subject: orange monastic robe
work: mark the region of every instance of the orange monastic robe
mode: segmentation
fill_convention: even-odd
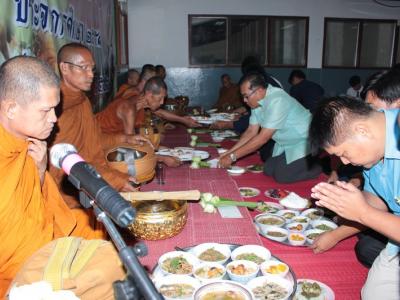
[[[229,105],[235,107],[233,108],[237,108],[244,105],[243,104],[242,98],[241,96],[239,86],[235,84],[233,84],[228,88],[224,87],[224,86],[220,88],[219,94],[219,98],[217,102],[214,106],[215,107],[221,110],[225,109]]]
[[[117,111],[119,106],[124,102],[133,97],[137,97],[140,93],[136,88],[130,88],[129,90],[125,89],[122,93],[118,92],[116,97],[108,104],[106,108],[96,114],[95,117],[97,121],[101,128],[102,132],[107,133],[124,133],[124,125],[122,121],[118,116]],[[144,121],[144,113],[140,110],[136,113],[135,120],[135,128],[140,127]],[[132,106],[135,102],[132,98]]]
[[[93,114],[91,105],[89,100],[83,92],[75,92],[70,90],[63,84],[61,84],[61,114],[57,122],[58,131],[52,144],[63,143],[73,144],[76,148],[81,156],[90,164],[92,164],[108,183],[117,190],[121,190],[128,180],[128,175],[112,169],[108,166],[103,149],[108,145],[115,144],[118,142],[111,140],[116,137],[112,135],[107,136],[102,134]],[[50,173],[52,174],[61,190],[63,198],[71,208],[80,207],[78,195],[76,189],[67,180],[66,176],[62,171],[50,165]],[[82,209],[79,213],[82,214]]]
[[[11,135],[0,124],[0,235],[0,299],[3,299],[11,281],[27,258],[44,245],[56,238],[71,235],[75,235],[76,221],[71,211],[64,202],[52,177],[47,172],[42,187],[41,185],[38,170],[34,161],[28,154],[28,143]]]
[[[121,85],[117,92],[115,96],[115,98],[118,98],[124,94],[126,90],[127,91],[130,88],[132,88],[132,86],[126,83],[125,83]]]

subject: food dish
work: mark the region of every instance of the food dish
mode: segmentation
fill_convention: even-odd
[[[256,300],[260,299],[261,300],[267,299],[286,300],[292,295],[293,291],[293,287],[290,282],[286,279],[281,277],[269,275],[265,275],[251,280],[246,286],[250,289],[254,296]],[[272,298],[268,298],[272,294],[275,296]]]
[[[298,279],[297,282],[297,290],[295,294],[294,300],[309,300],[307,299],[316,300],[333,300],[335,299],[335,295],[332,289],[327,285],[321,282],[315,280],[309,279]],[[302,295],[301,296],[302,292],[306,292],[311,291],[312,294],[316,295],[316,296],[307,298]],[[303,291],[303,286],[304,282],[309,284],[305,291]],[[317,295],[319,290],[318,287],[319,287],[321,292],[318,297],[318,295]],[[316,284],[319,286],[312,286],[312,284]]]
[[[193,273],[193,269],[196,264],[198,264],[198,259],[192,254],[187,252],[181,251],[172,251],[164,254],[159,258],[158,264],[160,265],[161,271],[164,275],[190,275]]]
[[[279,200],[289,195],[290,191],[283,189],[272,188],[267,190],[266,190],[264,194],[268,197],[271,198]]]
[[[251,292],[243,285],[239,283],[231,281],[225,280],[221,280],[219,281],[211,282],[202,286],[196,290],[194,296],[194,300],[207,300],[224,299],[247,300],[251,300],[254,298]]]
[[[296,210],[301,211],[307,208],[310,204],[309,200],[302,197],[293,192],[291,192],[285,197],[280,199],[279,202],[281,205],[288,209]]]
[[[227,172],[233,175],[240,175],[244,173],[245,173],[245,169],[241,167],[237,166],[233,166],[229,168],[228,167]]]
[[[216,243],[203,243],[194,247],[191,252],[201,261],[204,262],[215,262],[220,264],[224,264],[230,257],[231,255],[231,251],[228,245],[224,244]]]
[[[200,285],[200,281],[190,276],[184,275],[169,275],[164,277],[160,277],[155,283],[157,290],[162,294],[165,299],[170,300],[174,299],[175,300],[191,299],[195,291]]]
[[[246,260],[251,261],[259,265],[265,261],[269,260],[271,257],[271,252],[266,248],[262,246],[258,245],[245,245],[238,247],[232,251],[231,255],[231,259],[234,260]]]
[[[239,190],[241,195],[246,198],[251,197],[259,196],[260,192],[258,189],[250,187],[240,187]]]
[[[214,123],[215,120],[212,119],[208,117],[202,116],[191,116],[191,118],[195,120],[197,122],[201,124],[209,125]]]
[[[228,275],[231,280],[244,284],[256,277],[259,271],[259,266],[255,262],[247,260],[236,260],[229,262],[226,267],[226,270]]]
[[[225,280],[219,281],[215,281],[208,283],[203,283],[195,292],[194,299],[208,299],[206,298],[199,298],[197,293],[200,289],[202,291],[201,295],[205,295],[203,292],[205,288],[207,286],[213,285],[214,282],[218,282],[226,283],[230,286],[237,285],[241,285],[229,280],[227,274],[222,278]],[[296,289],[297,283],[296,277],[291,268],[289,266],[289,270],[287,274],[284,278],[290,282],[293,291],[291,295],[292,297],[294,294]],[[153,270],[152,275],[152,279],[155,283],[161,278],[166,276],[158,263]],[[223,245],[228,247],[232,253],[236,248],[238,248],[242,246],[233,244],[218,244]],[[193,255],[194,256],[193,250],[196,246],[194,247],[188,247],[181,249],[180,247],[181,252],[183,251]],[[279,262],[283,261],[275,256],[271,255],[270,256],[269,260],[275,260]],[[221,283],[214,287],[218,287],[218,289],[210,289],[212,290],[207,289],[207,291],[215,290],[219,290],[219,287],[223,287]],[[244,245],[242,247],[251,246],[257,246],[263,248],[267,251],[267,249],[261,246],[257,245]],[[251,297],[246,298],[242,298],[246,300],[255,299]],[[258,276],[263,275],[259,271]],[[210,244],[216,244],[214,243],[207,243]],[[185,276],[183,275],[177,275],[180,276]],[[210,299],[215,299],[213,298],[207,298]]]
[[[169,149],[162,149],[156,152],[156,154],[161,155],[163,155],[174,156],[178,158],[182,161],[191,161],[193,157],[200,157],[202,161],[203,160],[206,159],[210,156],[208,152],[206,151],[196,150],[192,148],[188,147],[175,147],[177,148]]]
[[[246,167],[247,171],[254,173],[261,173],[263,172],[264,166],[261,164],[253,164],[251,165],[250,165]]]
[[[283,262],[279,262],[275,260],[269,260],[267,261],[266,261],[260,265],[260,269],[263,275],[269,275],[276,276],[285,277],[289,270],[289,266]]]
[[[202,282],[207,282],[211,281],[220,280],[225,276],[226,272],[226,267],[221,264],[213,262],[205,262],[198,264],[194,269],[193,276]]]

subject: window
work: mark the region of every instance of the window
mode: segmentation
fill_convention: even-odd
[[[304,17],[278,17],[256,16],[219,16],[189,15],[189,57],[190,65],[197,66],[235,66],[240,65],[243,59],[247,56],[251,55],[257,57],[263,65],[280,66],[293,66],[304,67],[307,63],[307,59],[308,18]]]
[[[396,21],[392,20],[369,20],[339,19],[325,18],[325,25],[324,47],[323,62],[323,67],[340,67],[363,68],[390,68],[395,57],[395,43]]]

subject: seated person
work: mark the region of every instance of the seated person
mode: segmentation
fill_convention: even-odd
[[[127,73],[128,73],[127,82],[121,85],[118,90],[115,96],[115,98],[118,98],[124,94],[127,89],[137,86],[139,82],[140,77],[140,73],[137,70],[133,69],[129,69]]]
[[[311,160],[310,149],[308,139],[308,129],[312,114],[280,88],[276,88],[272,86],[266,86],[264,79],[259,73],[243,75],[240,84],[240,89],[244,100],[251,108],[250,124],[246,131],[242,134],[239,141],[228,151],[221,156],[219,162],[220,166],[224,167],[228,167],[239,158],[244,156],[257,150],[271,139],[275,141],[273,149],[272,156],[266,158],[264,166],[264,174],[271,176],[278,182],[287,183],[314,178],[320,174],[322,168],[317,164],[311,165]]]
[[[300,70],[293,70],[289,76],[288,81],[291,86],[289,94],[293,97],[306,108],[311,112],[313,112],[320,101],[323,97],[324,93],[324,89],[318,84],[314,82],[307,80],[305,74]]]
[[[136,179],[128,175],[110,168],[105,158],[104,150],[121,143],[125,143],[140,144],[147,141],[143,137],[123,134],[102,134],[97,122],[93,114],[91,104],[85,93],[90,90],[94,75],[93,70],[95,63],[92,55],[90,51],[86,46],[76,43],[71,43],[63,46],[58,53],[58,64],[61,76],[61,104],[59,108],[59,118],[57,124],[57,129],[51,140],[51,145],[59,143],[68,143],[74,145],[80,154],[88,163],[93,165],[96,169],[112,187],[119,191],[133,191],[136,189],[131,185]],[[77,190],[67,180],[67,176],[60,170],[50,165],[50,172],[56,181],[64,199],[68,205],[79,217],[86,218],[87,214],[81,212]]]
[[[140,127],[144,121],[144,114],[137,114],[135,108],[135,97],[141,93],[148,79],[152,78],[156,75],[155,68],[149,64],[143,66],[139,79],[139,83],[133,87],[132,86],[118,97],[115,97],[112,102],[107,105],[104,109],[96,114],[95,117],[101,128],[102,132],[114,134],[115,133],[124,133],[128,135],[131,135],[135,133],[135,127]]]
[[[52,131],[57,120],[55,109],[60,100],[60,84],[59,79],[55,73],[48,65],[33,57],[19,56],[6,61],[0,68],[0,189],[1,193],[0,210],[1,215],[0,222],[1,227],[0,236],[0,298],[3,299],[11,282],[26,260],[41,247],[55,239],[68,236],[76,236],[90,239],[98,238],[99,234],[84,224],[80,224],[63,200],[51,175],[46,171],[47,163],[47,145],[45,141]],[[109,271],[119,275],[122,270],[116,263]]]
[[[219,97],[216,103],[213,107],[218,109],[220,111],[232,111],[243,106],[243,102],[240,93],[239,86],[231,81],[230,75],[224,73],[221,77],[221,81],[222,85],[219,91]]]
[[[161,77],[164,81],[166,77],[166,70],[164,66],[162,65],[157,65],[155,66],[156,76]]]
[[[349,82],[350,87],[347,89],[346,94],[347,96],[358,99],[361,99],[361,93],[363,89],[363,87],[361,83],[361,79],[360,76],[356,75],[350,77]]]
[[[337,240],[341,240],[355,234],[368,227],[386,236],[390,241],[375,260],[370,270],[365,284],[361,292],[362,299],[398,299],[400,292],[400,284],[399,247],[400,237],[398,226],[400,226],[400,206],[398,200],[400,193],[399,177],[400,163],[400,151],[398,147],[400,129],[397,120],[399,110],[376,111],[363,101],[344,97],[325,100],[317,109],[310,126],[310,138],[313,148],[321,147],[330,154],[339,156],[343,163],[364,166],[364,191],[361,191],[349,183],[338,181],[334,184],[320,183],[312,188],[312,197],[318,200],[316,204],[327,208],[335,212],[347,221],[335,230]],[[319,248],[314,248],[317,253]]]

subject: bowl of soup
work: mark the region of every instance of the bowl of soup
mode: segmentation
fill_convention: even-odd
[[[239,283],[226,280],[218,280],[220,281],[211,282],[202,286],[195,291],[193,300],[213,300],[217,299],[232,300],[251,300],[254,298],[250,290],[249,290],[243,285]]]
[[[201,286],[200,281],[190,276],[184,275],[169,275],[160,278],[156,280],[155,285],[157,289],[162,295],[165,299],[170,300],[174,299],[175,300],[181,300],[192,299],[194,293],[197,288]]]

